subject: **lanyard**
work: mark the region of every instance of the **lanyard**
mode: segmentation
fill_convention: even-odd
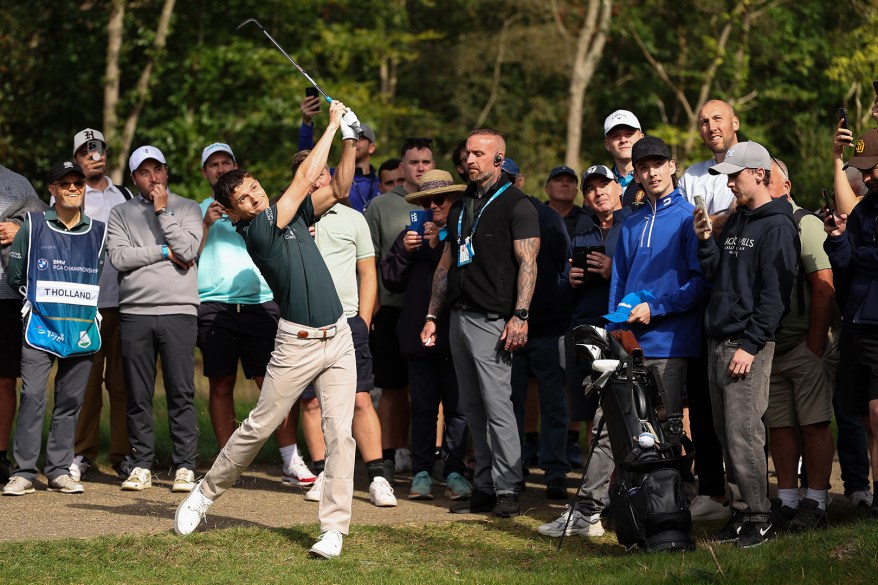
[[[462,244],[465,239],[469,239],[473,237],[476,231],[481,216],[489,205],[509,187],[513,184],[512,183],[508,183],[496,191],[494,195],[490,198],[475,217],[468,238],[463,237],[461,232],[462,228],[462,221],[465,209],[465,204],[462,208],[458,220],[457,231],[459,244]]]

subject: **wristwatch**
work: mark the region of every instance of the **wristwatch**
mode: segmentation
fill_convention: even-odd
[[[158,210],[154,212],[156,216],[165,215],[174,215],[173,211],[169,210],[167,207],[163,207]]]
[[[513,313],[513,317],[514,316],[523,321],[527,321],[529,317],[529,311],[525,307],[520,309],[516,309]]]

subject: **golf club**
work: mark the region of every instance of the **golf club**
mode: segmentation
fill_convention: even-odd
[[[293,60],[290,56],[276,41],[257,20],[253,18],[249,18],[242,22],[236,29],[236,31],[241,29],[248,24],[252,23],[256,25],[262,32],[272,43],[298,70],[323,96],[330,104],[333,101],[331,97],[325,93],[322,89],[306,71]]]
[[[290,56],[265,29],[257,19],[249,18],[242,22],[235,30],[239,30],[248,24],[252,23],[256,25],[262,32],[272,43],[296,68],[315,88],[325,99],[330,104],[333,100],[314,80],[306,71],[293,60]],[[350,126],[357,136],[363,137],[364,133],[358,121]]]

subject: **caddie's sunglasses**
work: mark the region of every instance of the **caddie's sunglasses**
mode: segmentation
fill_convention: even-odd
[[[441,195],[433,197],[430,198],[422,199],[420,203],[422,207],[426,209],[431,207],[432,204],[434,204],[438,207],[440,207],[444,204],[446,200],[446,196]]]
[[[85,180],[79,180],[75,181],[68,181],[58,182],[52,183],[59,187],[63,190],[67,190],[72,185],[78,189],[82,189],[85,185]]]

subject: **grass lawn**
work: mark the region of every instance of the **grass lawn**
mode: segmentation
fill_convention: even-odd
[[[198,533],[186,538],[170,535],[105,537],[89,540],[11,542],[0,545],[0,571],[5,582],[26,583],[436,583],[525,583],[546,584],[569,583],[621,584],[672,583],[874,583],[878,562],[878,522],[858,521],[803,536],[779,538],[755,549],[741,550],[729,545],[711,545],[699,540],[697,552],[683,554],[653,554],[625,553],[611,533],[599,539],[568,538],[559,553],[554,541],[536,534],[537,520],[523,517],[511,521],[487,520],[374,527],[354,525],[341,558],[331,561],[310,560],[305,553],[316,535],[316,528],[273,529],[235,528]]]

